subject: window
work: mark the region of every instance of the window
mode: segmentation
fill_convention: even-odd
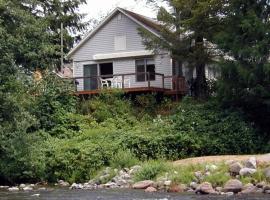
[[[117,51],[126,50],[126,36],[115,36],[114,41],[115,50]]]
[[[136,60],[136,79],[138,82],[142,82],[150,80],[150,81],[154,81],[155,79],[155,66],[154,59],[139,59],[141,60]],[[149,72],[149,76],[148,78],[148,74]]]

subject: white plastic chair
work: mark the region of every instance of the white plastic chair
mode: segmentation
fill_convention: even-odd
[[[109,87],[109,83],[107,79],[100,78],[101,86],[101,88],[108,88]]]
[[[112,87],[117,88],[122,88],[122,82],[123,84],[122,80],[122,76],[117,76],[113,78],[112,81]],[[126,88],[130,88],[130,79],[128,78],[124,78],[124,87]]]

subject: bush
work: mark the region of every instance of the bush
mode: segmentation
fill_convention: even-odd
[[[136,181],[148,180],[152,180],[156,179],[158,175],[168,170],[168,166],[166,162],[163,160],[151,160],[149,161],[148,161],[143,164],[141,169],[135,174],[134,179]]]
[[[110,166],[112,166],[114,168],[118,168],[122,169],[127,167],[128,168],[129,168],[139,163],[139,161],[130,150],[123,150],[121,149],[116,153],[110,161]]]

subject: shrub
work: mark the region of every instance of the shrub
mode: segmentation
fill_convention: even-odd
[[[112,166],[114,168],[118,168],[122,169],[126,167],[129,168],[139,163],[139,161],[130,150],[124,150],[120,149],[113,157],[110,161],[110,166]]]
[[[163,160],[151,160],[144,163],[143,164],[141,169],[135,174],[134,179],[136,181],[148,180],[152,180],[156,179],[158,175],[166,171],[168,167],[168,164]]]

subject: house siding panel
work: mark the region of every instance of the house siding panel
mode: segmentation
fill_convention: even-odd
[[[142,39],[138,32],[138,27],[140,26],[127,17],[123,15],[120,21],[116,14],[110,21],[106,24],[94,35],[76,51],[72,57],[73,61],[80,61],[93,60],[93,55],[98,54],[114,53],[126,51],[133,51],[146,50],[142,43]],[[115,36],[126,36],[126,50],[120,51],[116,51],[114,47]]]

